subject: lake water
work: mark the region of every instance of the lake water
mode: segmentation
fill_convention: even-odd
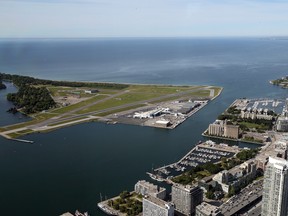
[[[103,215],[96,205],[100,198],[100,192],[103,196],[112,197],[124,190],[132,190],[138,179],[148,179],[145,172],[162,165],[178,160],[202,138],[201,134],[214,119],[238,97],[254,98],[259,97],[279,98],[283,99],[288,97],[288,90],[270,85],[268,81],[288,74],[288,41],[251,38],[185,39],[134,39],[46,40],[0,40],[0,72],[27,75],[45,79],[134,83],[172,84],[185,85],[201,84],[224,86],[224,91],[219,97],[174,130],[169,130],[127,125],[108,125],[101,123],[86,123],[44,134],[34,134],[23,137],[36,142],[32,144],[17,143],[0,138],[0,210],[2,215],[41,215],[45,216],[58,215],[68,211],[73,212],[77,209],[88,212],[93,216]],[[16,123],[27,119],[5,112],[10,105],[5,99],[5,95],[16,90],[10,83],[7,90],[0,91],[0,125]]]

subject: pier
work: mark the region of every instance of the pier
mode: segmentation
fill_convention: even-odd
[[[5,133],[3,132],[4,133],[0,133],[0,135],[1,135],[5,138],[9,140],[20,142],[24,143],[28,143],[33,144],[34,142],[35,141],[21,139],[13,138],[12,138]]]
[[[33,141],[21,139],[15,139],[11,138],[11,140],[19,142],[28,143],[32,144],[35,142]]]

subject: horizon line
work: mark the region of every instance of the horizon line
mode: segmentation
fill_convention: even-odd
[[[269,35],[245,35],[239,36],[235,35],[227,36],[220,36],[216,35],[218,36],[98,36],[76,37],[53,37],[55,36],[49,37],[0,37],[0,40],[5,39],[20,39],[18,40],[25,39],[123,39],[128,38],[126,39],[131,39],[136,38],[134,39],[140,38],[138,39],[144,38],[148,38],[146,39],[152,38],[156,38],[154,39],[161,38],[187,38],[198,38],[196,39],[203,38],[287,38],[288,40],[288,35],[273,35],[275,36]]]

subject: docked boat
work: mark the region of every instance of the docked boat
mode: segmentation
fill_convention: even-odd
[[[89,216],[88,212],[86,212],[82,213],[77,210],[76,209],[75,216]]]
[[[149,176],[151,178],[154,180],[161,182],[162,182],[165,180],[159,176],[153,174],[148,172],[146,172]]]
[[[106,207],[105,204],[101,203],[98,203],[97,205],[100,210],[101,210],[108,215],[115,216],[117,216],[117,214],[109,209],[109,208]]]
[[[77,210],[76,210],[74,214],[69,213],[71,212],[66,212],[66,213],[59,215],[62,216],[89,216],[88,212],[86,212],[82,213]]]

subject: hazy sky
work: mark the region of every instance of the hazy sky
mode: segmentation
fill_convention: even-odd
[[[288,0],[0,0],[0,37],[107,37],[121,36],[130,37],[140,36],[147,37],[170,36],[270,36],[288,36]]]

